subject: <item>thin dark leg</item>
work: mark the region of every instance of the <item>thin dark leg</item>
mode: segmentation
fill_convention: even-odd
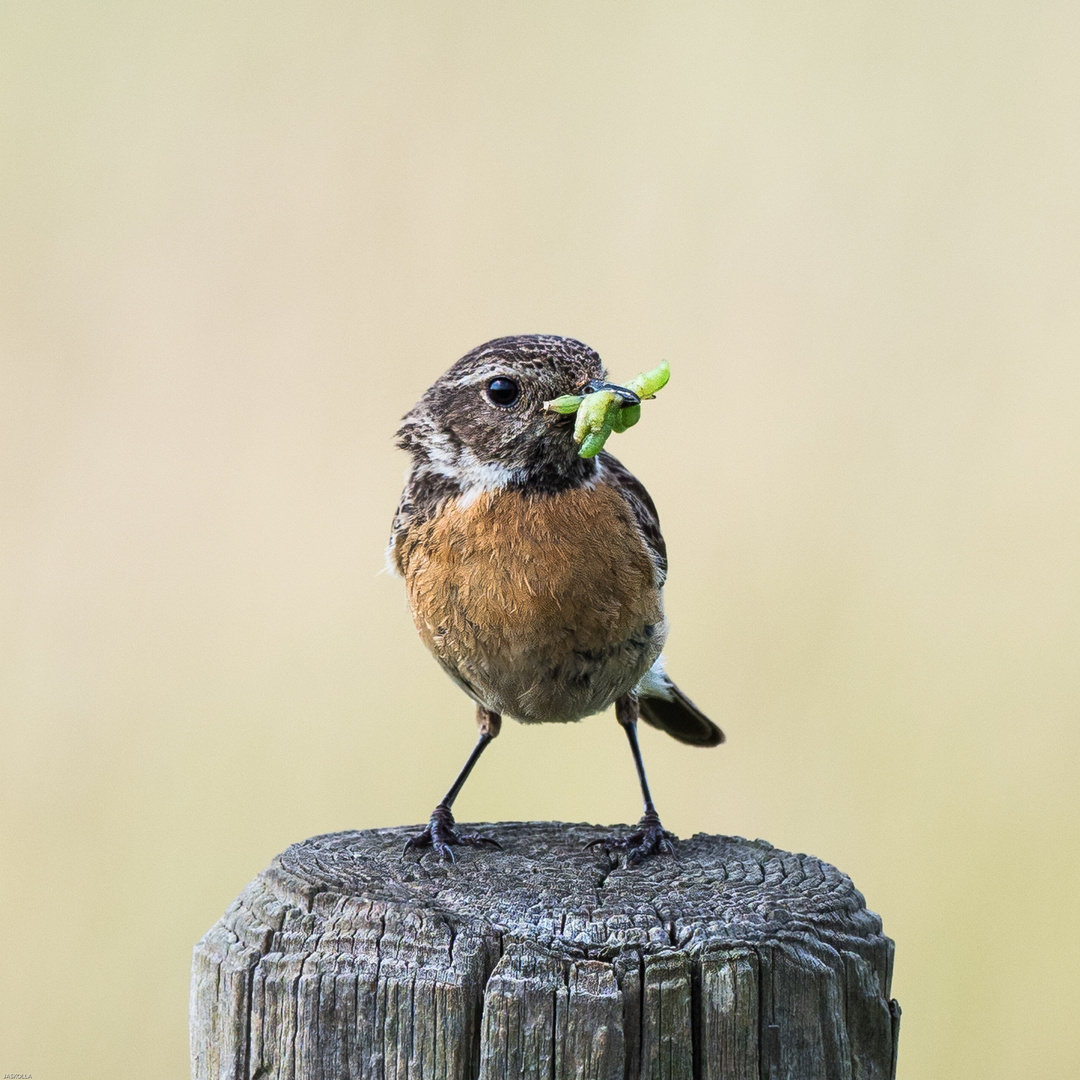
[[[607,851],[622,850],[627,852],[626,861],[628,867],[636,866],[649,856],[661,852],[674,854],[673,840],[674,836],[663,829],[650,793],[636,732],[638,717],[638,701],[634,695],[626,695],[616,700],[616,717],[626,732],[635,764],[643,799],[644,811],[636,832],[623,839],[603,839],[590,842],[589,847],[598,847]]]
[[[486,733],[481,734],[472,752],[453,784],[439,804],[449,810],[484,750],[494,738],[494,734]]]
[[[638,776],[642,794],[645,814],[656,815],[656,810],[650,792],[637,737],[638,707],[637,699],[629,696],[618,699],[616,703],[616,715],[628,738]]]
[[[458,845],[502,847],[496,839],[478,834],[457,834],[451,808],[470,774],[486,747],[498,734],[501,727],[501,716],[482,707],[478,707],[477,714],[480,736],[469,757],[451,787],[432,813],[427,827],[407,842],[402,855],[411,850],[433,847],[442,858],[454,861],[452,846]]]

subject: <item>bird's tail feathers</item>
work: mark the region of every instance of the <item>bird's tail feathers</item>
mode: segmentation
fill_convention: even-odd
[[[638,685],[640,716],[649,724],[688,744],[706,747],[717,746],[725,741],[724,733],[668,678],[659,660]]]

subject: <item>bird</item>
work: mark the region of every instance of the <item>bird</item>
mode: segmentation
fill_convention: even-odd
[[[498,337],[468,352],[435,381],[403,418],[395,440],[412,460],[393,522],[387,556],[390,570],[403,578],[418,635],[449,676],[475,703],[479,737],[462,769],[422,830],[409,839],[402,854],[432,848],[441,859],[454,861],[454,846],[501,846],[492,836],[458,831],[451,807],[481,755],[500,732],[504,715],[527,724],[575,722],[611,708],[628,739],[642,795],[643,814],[634,832],[593,842],[632,867],[661,852],[673,853],[673,836],[663,828],[650,792],[637,735],[639,718],[686,744],[708,748],[724,742],[725,735],[668,677],[662,652],[669,631],[662,600],[668,557],[655,506],[643,484],[607,450],[584,457],[574,417],[551,406],[569,395],[607,394],[618,406],[639,406],[641,397],[628,387],[608,382],[599,353],[577,340],[548,333]]]

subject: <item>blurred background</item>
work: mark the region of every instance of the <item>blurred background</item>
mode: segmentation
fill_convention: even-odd
[[[576,336],[598,349],[616,378],[670,360],[672,384],[613,448],[655,494],[669,545],[669,670],[729,733],[725,748],[696,752],[646,728],[642,747],[668,828],[738,834],[825,857],[850,873],[897,943],[894,992],[902,1004],[901,1080],[1033,1080],[1070,1074],[1080,1054],[1077,925],[1080,752],[1080,326],[1080,6],[1064,2],[587,3],[8,2],[0,8],[0,592],[1,1070],[47,1079],[186,1075],[189,951],[248,881],[289,843],[319,832],[423,821],[474,743],[473,709],[418,642],[400,582],[382,572],[384,547],[407,461],[391,444],[398,418],[454,359],[494,335],[540,331]],[[459,819],[635,821],[640,803],[626,742],[610,715],[567,727],[506,727],[458,801]]]

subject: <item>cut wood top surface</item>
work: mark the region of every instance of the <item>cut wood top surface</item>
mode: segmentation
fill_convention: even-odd
[[[859,952],[886,947],[879,917],[868,910],[848,876],[814,856],[783,852],[763,841],[701,834],[675,843],[676,856],[660,855],[631,870],[613,865],[601,852],[584,848],[587,842],[612,834],[611,827],[557,823],[462,824],[462,831],[482,831],[497,838],[504,850],[458,847],[456,863],[443,862],[432,853],[400,857],[405,843],[416,829],[405,827],[327,834],[292,845],[260,876],[262,885],[280,904],[323,915],[351,900],[433,914],[452,924],[484,922],[505,938],[525,938],[571,957],[605,959],[631,949],[645,955],[675,948],[693,953],[723,943],[814,937],[825,943]]]

